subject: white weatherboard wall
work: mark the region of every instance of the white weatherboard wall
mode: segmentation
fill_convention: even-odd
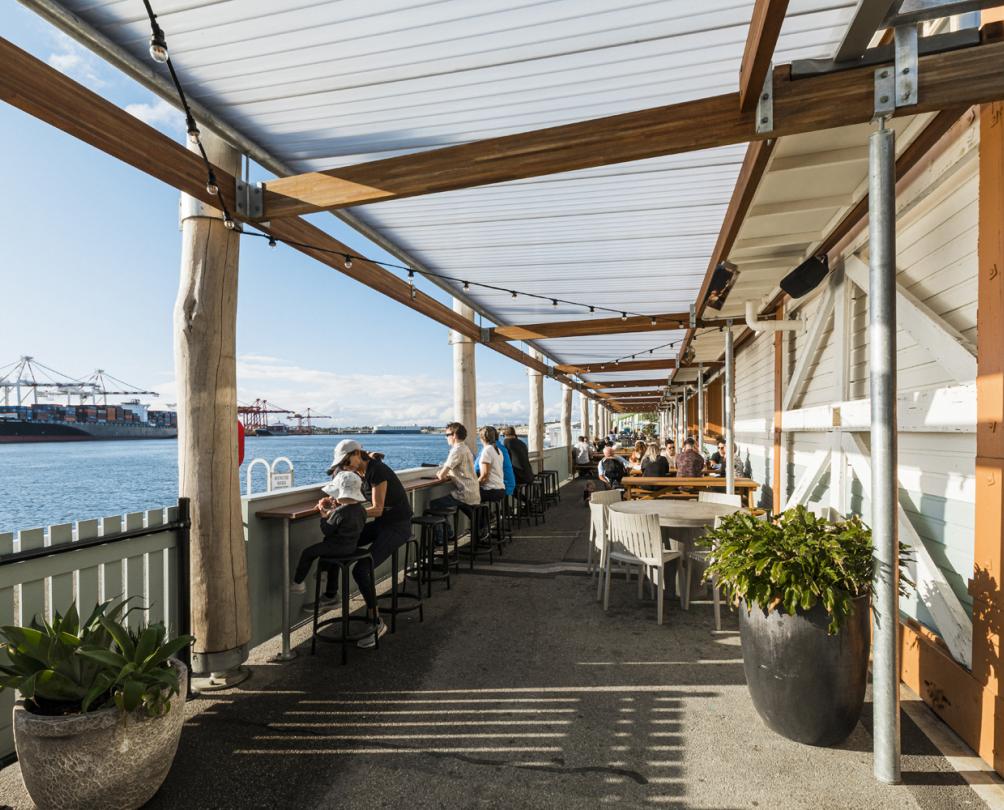
[[[909,524],[923,542],[927,557],[947,583],[964,612],[971,617],[972,607],[966,584],[973,568],[975,438],[975,408],[971,368],[964,350],[975,352],[977,291],[978,126],[972,126],[898,197],[897,278],[905,297],[898,302],[897,360],[900,403],[899,465],[900,503]],[[834,435],[839,431],[859,437],[867,448],[868,377],[867,296],[849,277],[868,283],[850,257],[855,255],[867,265],[867,231],[854,241],[834,268],[847,267],[846,317],[829,313],[826,283],[807,300],[796,302],[797,314],[809,323],[806,332],[785,335],[783,364],[786,387],[800,364],[806,365],[801,393],[787,403],[782,444],[782,503],[786,502],[813,467],[822,471],[803,499],[808,506],[837,506],[870,519],[870,501]],[[761,334],[737,354],[737,436],[744,465],[749,460],[753,477],[770,486],[773,416],[773,336]],[[916,593],[901,601],[902,610],[946,636],[965,637],[956,627],[940,627],[929,609],[931,587],[921,582],[928,604]],[[823,331],[815,338],[816,353],[806,361],[803,356],[813,341],[813,325],[824,315]],[[932,337],[932,329],[951,335],[948,349]],[[844,344],[848,361],[846,382],[838,374]],[[843,479],[842,491],[831,490],[834,474]],[[937,609],[945,625],[952,610]],[[833,460],[819,464],[828,452]]]

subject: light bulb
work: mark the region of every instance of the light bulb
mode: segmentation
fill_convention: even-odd
[[[657,324],[657,320],[653,315],[650,322],[652,326],[656,326]]]
[[[216,196],[219,192],[219,188],[214,181],[215,180],[211,178],[207,183],[206,188],[207,193],[211,196]]]
[[[592,313],[590,314],[595,313],[595,307],[593,306],[589,306],[589,312]]]
[[[552,305],[555,309],[556,308],[558,307],[558,303],[557,299],[552,299]]]
[[[352,265],[352,257],[346,254],[345,259],[345,265],[346,269],[351,269]]]
[[[229,230],[236,230],[236,222],[229,217],[224,217],[224,226]]]
[[[273,249],[277,246],[277,242],[274,237],[270,237],[268,241],[268,246]]]
[[[409,269],[407,273],[407,277],[410,279],[414,279],[414,271]]]
[[[517,293],[516,291],[512,291],[511,293],[511,297],[514,299],[518,298],[517,297]]]
[[[149,52],[151,57],[156,63],[165,64],[169,58],[169,54],[165,39],[162,30],[156,29],[150,41]]]
[[[463,284],[463,289],[465,290],[469,290],[470,288],[470,284],[468,281],[464,281]]]
[[[626,313],[622,311],[621,315],[621,319],[622,321],[626,321],[627,317]]]

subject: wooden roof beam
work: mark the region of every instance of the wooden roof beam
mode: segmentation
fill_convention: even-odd
[[[751,20],[740,70],[739,95],[739,107],[742,112],[752,112],[756,107],[758,97],[764,85],[787,9],[789,0],[756,0]]]
[[[604,335],[685,329],[689,326],[689,313],[667,313],[649,316],[613,317],[521,325],[499,326],[490,330],[490,342],[496,342],[514,340],[531,340]]]
[[[639,360],[627,360],[617,363],[613,361],[579,364],[558,364],[554,368],[560,372],[570,374],[586,374],[609,373],[669,369],[676,369],[676,358],[661,358],[663,359]],[[703,366],[707,369],[721,364],[717,362],[704,362]],[[682,365],[683,368],[698,367],[696,363]]]
[[[585,387],[592,389],[616,389],[637,387],[666,385],[666,378],[661,377],[659,378],[654,378],[631,380],[612,382],[584,382]]]
[[[539,176],[826,129],[871,121],[874,110],[874,65],[792,81],[789,65],[774,69],[773,132],[757,133],[753,113],[740,110],[738,92],[634,112],[332,169],[269,181],[264,218],[270,219]],[[919,103],[896,110],[896,115],[910,115],[963,105],[995,101],[1004,96],[1004,42],[987,41],[980,45],[919,57]]]

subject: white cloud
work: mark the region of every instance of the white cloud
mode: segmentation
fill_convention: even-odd
[[[57,31],[56,38],[56,50],[47,57],[47,63],[52,67],[93,90],[97,90],[105,86],[107,82],[100,76],[101,62],[94,55],[63,33]]]
[[[151,103],[135,103],[126,105],[125,111],[151,126],[158,127],[174,131],[181,132],[185,130],[185,120],[183,114],[172,105],[161,99],[156,99]]]

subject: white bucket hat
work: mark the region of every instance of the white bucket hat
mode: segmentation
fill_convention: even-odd
[[[343,471],[334,476],[331,482],[321,488],[325,493],[337,500],[351,500],[357,502],[362,502],[366,500],[362,492],[361,486],[362,482],[358,475],[350,471]]]
[[[327,469],[327,474],[332,475],[343,462],[345,458],[354,452],[362,449],[361,444],[355,440],[347,439],[339,442],[334,451],[333,461],[331,466]]]

